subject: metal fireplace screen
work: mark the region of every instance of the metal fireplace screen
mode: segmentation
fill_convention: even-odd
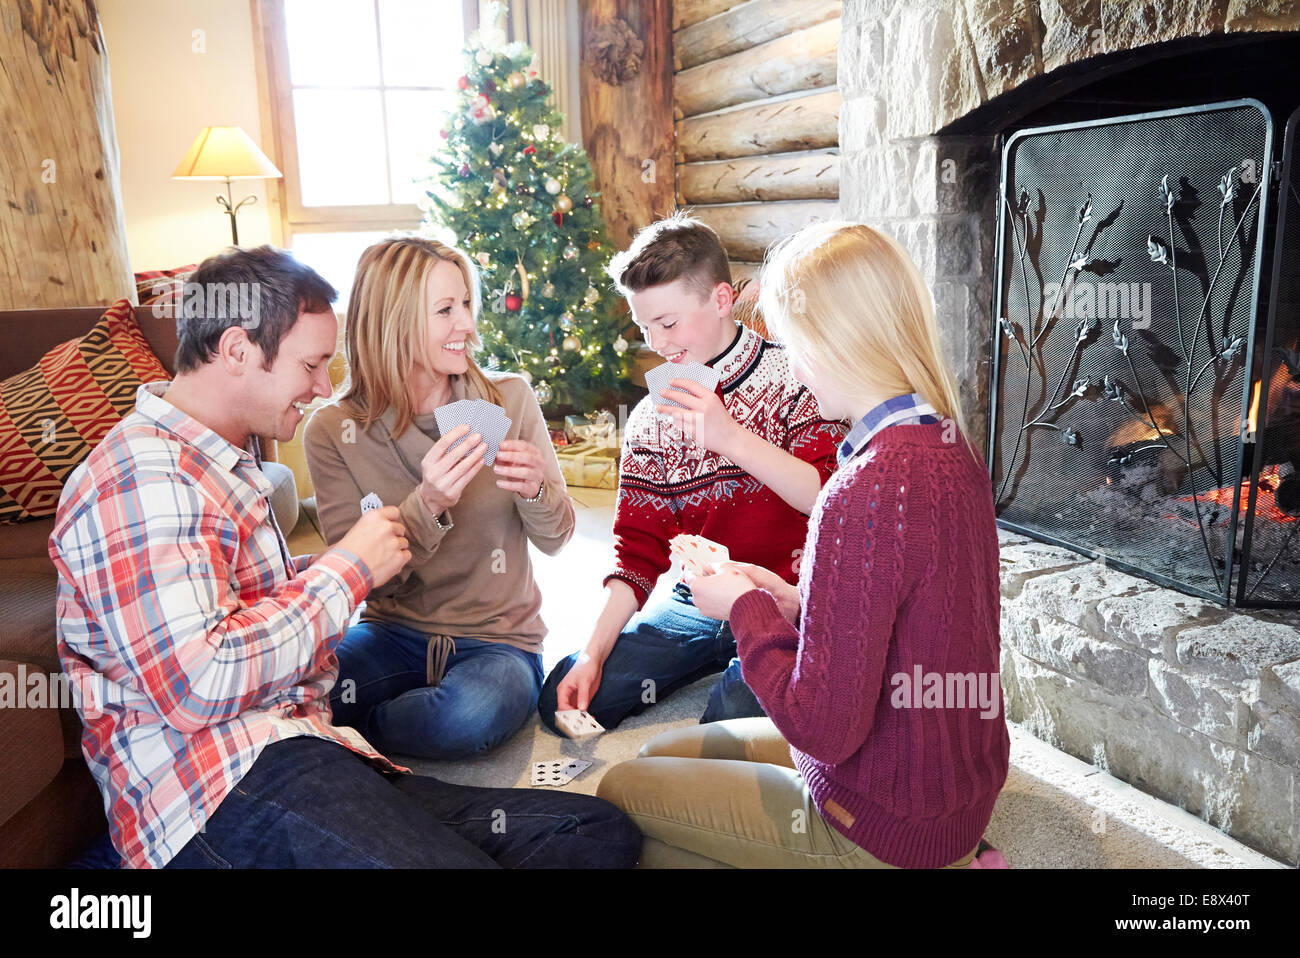
[[[1294,549],[1300,496],[1291,481],[1298,453],[1291,384],[1300,369],[1295,318],[1295,214],[1270,272],[1285,277],[1277,297],[1261,289],[1266,224],[1271,209],[1272,121],[1264,105],[1252,99],[1222,104],[1017,132],[1003,148],[989,463],[1000,525],[1082,552],[1167,585],[1226,604],[1235,596],[1239,603],[1292,604],[1300,597],[1300,550]],[[1256,337],[1262,295],[1270,322]],[[1266,382],[1262,404],[1250,386]]]

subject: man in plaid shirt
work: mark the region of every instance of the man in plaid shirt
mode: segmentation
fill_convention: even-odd
[[[332,392],[326,369],[337,340],[333,287],[282,250],[263,248],[226,252],[201,264],[182,303],[175,382],[141,386],[134,412],[123,419],[70,477],[61,499],[49,550],[60,574],[57,613],[58,650],[84,724],[83,751],[104,796],[113,844],[131,867],[356,867],[631,866],[639,853],[641,835],[621,811],[591,796],[458,786],[415,775],[383,758],[355,730],[333,726],[327,697],[337,678],[336,648],[358,603],[399,571],[411,555],[395,505],[366,513],[337,545],[320,556],[291,558],[269,507],[270,484],[260,469],[255,436],[292,439],[306,403]]]

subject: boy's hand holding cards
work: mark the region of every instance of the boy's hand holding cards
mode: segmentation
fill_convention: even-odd
[[[494,463],[498,450],[510,427],[511,421],[500,407],[481,399],[457,401],[440,407],[433,412],[441,435],[445,435],[457,427],[463,425],[469,425],[469,434],[478,433],[488,448],[483,460],[485,465],[490,466]],[[464,442],[463,438],[449,446],[449,451]]]
[[[730,560],[729,551],[726,547],[701,536],[686,534],[679,534],[669,541],[671,555],[681,560],[685,569],[693,574],[698,576],[711,574],[718,564]]]
[[[710,391],[715,390],[719,379],[719,373],[711,367],[693,361],[686,363],[667,362],[646,372],[645,380],[653,400],[658,405],[666,405],[687,408],[670,397],[675,393],[680,396],[680,392],[671,388],[667,384],[674,379],[686,379],[699,383]]]

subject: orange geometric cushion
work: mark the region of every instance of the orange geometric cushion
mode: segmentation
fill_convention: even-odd
[[[55,346],[34,367],[0,382],[0,525],[54,515],[64,482],[113,426],[134,408],[136,391],[142,383],[170,378],[141,333],[129,301],[124,299],[108,309],[92,329],[81,338]]]

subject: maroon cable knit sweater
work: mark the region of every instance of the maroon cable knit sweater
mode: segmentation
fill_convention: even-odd
[[[990,482],[984,462],[960,440],[945,443],[942,423],[887,426],[827,483],[811,517],[799,584],[802,612],[798,631],[787,623],[767,591],[753,590],[735,600],[730,618],[746,680],[783,736],[822,816],[834,828],[884,862],[902,867],[941,867],[959,859],[978,845],[1008,771],[1009,744],[999,679],[1000,603],[998,547]]]

